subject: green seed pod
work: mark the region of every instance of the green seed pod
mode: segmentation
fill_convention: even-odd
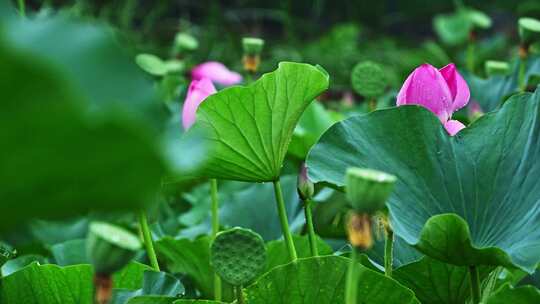
[[[244,52],[244,54],[249,55],[259,55],[261,52],[265,43],[263,39],[251,37],[246,37],[242,39],[242,43]]]
[[[86,246],[87,252],[87,256],[93,265],[95,269],[96,274],[109,275],[121,269],[134,257],[136,253],[141,247],[141,243],[136,235],[120,227],[102,222],[92,222],[89,227]]]
[[[527,44],[527,45],[535,42],[540,41],[540,21],[533,18],[523,17],[518,20],[519,33],[522,43]]]
[[[370,98],[374,98],[383,95],[388,83],[383,70],[381,66],[373,62],[365,61],[357,64],[353,69],[351,76],[351,81],[353,89],[359,94],[365,97]]]
[[[492,76],[499,75],[508,75],[510,72],[510,66],[507,62],[501,61],[499,61],[489,60],[485,62],[485,67],[486,75],[490,77]]]
[[[211,246],[210,257],[210,261],[216,272],[224,281],[236,286],[245,285],[255,279],[266,268],[266,254],[264,241],[261,236],[251,230],[236,227],[231,229],[218,233]]]
[[[347,169],[346,174],[346,187],[347,197],[353,208],[355,210],[360,213],[366,213],[371,215],[378,211],[383,210],[387,200],[393,189],[396,180],[395,176],[379,171],[352,167]]]
[[[189,34],[185,33],[179,33],[175,35],[174,43],[176,51],[180,51],[185,50],[191,51],[196,50],[199,46],[198,40],[196,38]]]

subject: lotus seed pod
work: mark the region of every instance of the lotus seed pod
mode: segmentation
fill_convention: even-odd
[[[508,75],[510,71],[510,66],[507,62],[501,61],[499,61],[489,60],[485,62],[485,67],[486,75],[490,77],[492,76],[499,75]]]
[[[380,65],[370,61],[366,61],[357,64],[353,69],[351,76],[351,80],[353,89],[359,94],[365,97],[370,98],[374,98],[382,95],[384,92],[388,84],[383,70]]]
[[[186,50],[190,51],[195,50],[198,48],[199,44],[196,38],[189,34],[185,33],[179,33],[175,35],[174,44],[177,51]]]
[[[264,241],[261,236],[251,230],[237,227],[218,233],[211,246],[210,259],[212,265],[217,274],[225,281],[236,286],[245,285],[254,280],[266,268],[266,254]]]
[[[141,243],[136,235],[120,227],[102,222],[92,222],[89,227],[89,233],[87,237],[87,255],[97,274],[109,275],[119,270],[129,263],[136,253],[141,247]]]
[[[528,45],[535,42],[540,41],[540,20],[532,18],[524,17],[518,20],[519,33],[522,43]]]
[[[393,189],[396,180],[395,176],[379,171],[352,167],[346,170],[346,189],[347,197],[353,208],[355,210],[360,213],[374,214],[376,212],[384,209],[387,200]]]
[[[242,43],[244,52],[247,55],[259,55],[261,52],[264,46],[264,40],[259,38],[250,37],[246,37],[242,39]]]

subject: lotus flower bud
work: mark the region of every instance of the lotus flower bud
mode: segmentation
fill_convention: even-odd
[[[97,274],[109,275],[119,270],[129,263],[136,253],[141,248],[141,244],[137,236],[126,230],[117,226],[102,222],[95,222],[90,224],[89,229],[89,233],[87,239],[87,255]]]
[[[523,45],[529,45],[535,42],[540,41],[540,20],[532,18],[525,17],[518,19],[519,34]]]
[[[510,72],[510,66],[507,62],[501,61],[500,61],[489,60],[485,62],[485,67],[486,75],[489,77],[499,75],[508,75]]]
[[[347,197],[354,210],[360,213],[365,213],[371,215],[380,210],[384,209],[387,200],[393,189],[396,180],[395,176],[379,171],[352,167],[346,170],[346,189]]]
[[[428,109],[437,116],[448,132],[452,136],[465,127],[462,123],[456,120],[451,120],[453,113],[463,107],[469,102],[470,96],[470,92],[467,83],[457,70],[454,64],[449,64],[441,69],[437,69],[429,64],[423,64],[412,72],[405,81],[397,97],[397,105],[400,106],[410,104],[415,104],[420,105]]]
[[[314,194],[314,185],[309,179],[308,174],[308,170],[304,163],[302,163],[300,171],[298,176],[297,189],[299,195],[302,200],[305,201],[312,198]]]

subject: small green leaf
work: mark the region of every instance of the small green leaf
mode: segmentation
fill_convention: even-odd
[[[292,263],[274,268],[246,289],[248,304],[276,304],[309,303],[327,304],[344,303],[346,275],[350,260],[346,258],[335,256],[326,256],[322,257],[300,259]],[[397,282],[359,264],[358,303],[383,304],[419,304],[412,291],[403,286]]]
[[[166,74],[168,70],[166,63],[158,57],[154,55],[150,54],[140,54],[136,56],[135,61],[143,70],[152,75],[157,76],[162,76]]]
[[[212,159],[204,171],[205,175],[216,178],[258,182],[274,181],[279,178],[283,161],[295,127],[305,109],[312,101],[316,97],[328,87],[328,77],[316,67],[305,64],[282,62],[276,71],[264,75],[254,83],[247,87],[233,87],[227,88],[207,98],[198,109],[196,125],[208,130],[207,140],[216,143],[216,149]]]

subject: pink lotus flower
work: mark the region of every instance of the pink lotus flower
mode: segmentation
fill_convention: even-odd
[[[210,79],[206,78],[203,78],[199,80],[192,80],[190,84],[186,98],[184,102],[182,114],[182,123],[185,130],[189,129],[196,121],[196,112],[200,104],[210,95],[216,93],[216,90]]]
[[[405,81],[397,97],[397,106],[412,104],[420,105],[428,109],[435,114],[439,118],[450,135],[454,135],[465,127],[462,123],[456,120],[451,120],[452,113],[463,107],[468,103],[470,96],[470,92],[467,84],[463,78],[457,71],[454,64],[452,63],[439,70],[428,64],[423,64],[412,72]]]
[[[198,65],[192,69],[191,73],[192,79],[197,80],[204,78],[208,78],[219,85],[228,86],[240,83],[242,80],[242,76],[238,73],[229,70],[226,66],[219,62],[214,61],[210,61]]]

